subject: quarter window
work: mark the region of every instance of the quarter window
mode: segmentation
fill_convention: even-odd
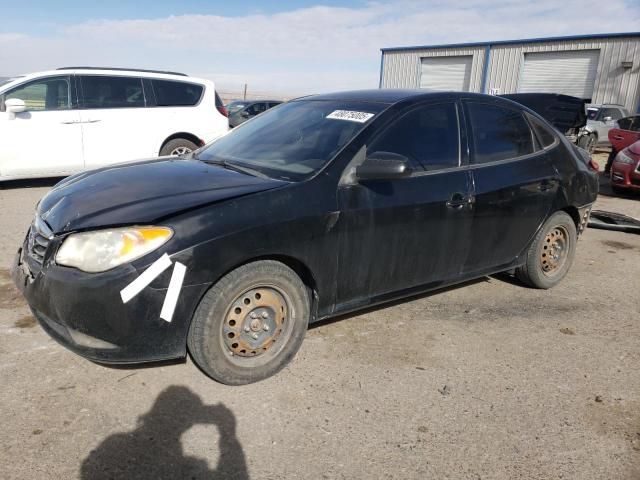
[[[369,154],[381,151],[399,154],[406,157],[415,171],[430,171],[459,166],[459,138],[457,113],[455,104],[450,103],[419,107],[409,112],[397,120],[369,145],[367,149]]]
[[[141,78],[125,77],[95,76],[81,76],[81,80],[83,92],[84,107],[90,109],[128,108],[141,107],[145,107],[145,101]]]
[[[474,162],[478,164],[514,158],[532,153],[534,150],[532,133],[521,112],[499,106],[479,103],[468,103],[468,109],[472,130],[472,142],[474,153]]]
[[[203,91],[203,86],[189,83],[164,80],[152,80],[152,82],[158,106],[194,106],[199,102]]]
[[[69,99],[69,82],[68,77],[55,77],[38,80],[17,87],[5,94],[2,103],[4,107],[4,101],[10,99],[19,99],[24,101],[28,111],[42,111],[65,110],[70,108]]]
[[[550,147],[555,141],[555,137],[548,126],[543,124],[540,120],[532,116],[527,115],[531,125],[538,139],[538,141],[542,148]]]

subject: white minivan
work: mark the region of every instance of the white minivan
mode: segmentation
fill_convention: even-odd
[[[0,82],[0,180],[37,177],[64,176],[84,170],[136,159],[187,153],[215,139],[228,131],[227,112],[211,81],[189,77],[178,73],[143,70],[105,69],[77,67],[30,74]]]

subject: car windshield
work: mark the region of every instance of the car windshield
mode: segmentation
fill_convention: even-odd
[[[233,113],[238,111],[244,108],[248,105],[247,104],[246,102],[230,102],[226,107],[230,113]]]
[[[598,108],[588,108],[587,111],[587,119],[590,120],[595,120],[599,110]]]
[[[197,153],[195,158],[205,161],[222,162],[254,170],[271,177],[291,181],[300,181],[322,168],[380,112],[387,106],[377,103],[318,100],[309,99],[290,102],[269,110],[242,125]]]

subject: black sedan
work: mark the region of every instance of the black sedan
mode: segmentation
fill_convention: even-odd
[[[300,346],[309,323],[391,300],[511,269],[522,282],[536,288],[551,288],[565,276],[573,261],[578,235],[583,229],[599,185],[581,153],[539,115],[507,99],[467,93],[426,93],[422,91],[378,90],[321,95],[289,102],[264,113],[188,157],[166,158],[115,166],[75,175],[56,185],[38,204],[36,216],[14,264],[13,276],[43,328],[55,339],[78,354],[101,363],[134,363],[185,357],[188,352],[205,373],[226,384],[244,384],[266,378],[286,366]]]

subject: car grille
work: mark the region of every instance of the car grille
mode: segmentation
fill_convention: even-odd
[[[48,247],[52,236],[52,232],[44,222],[37,217],[36,217],[29,230],[27,241],[27,251],[29,256],[39,264],[42,265]]]

